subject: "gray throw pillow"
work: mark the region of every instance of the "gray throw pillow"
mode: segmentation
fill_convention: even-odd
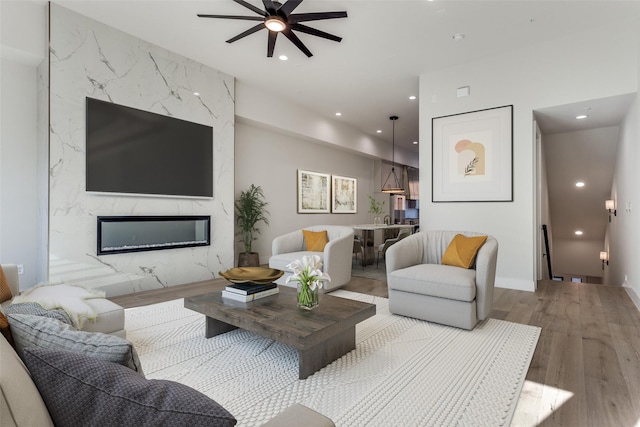
[[[71,427],[79,426],[124,426],[128,425],[151,426],[234,426],[237,422],[232,415],[216,402],[203,394],[183,384],[165,380],[149,380],[122,366],[91,357],[74,353],[37,348],[24,350],[24,361],[50,413],[55,425]]]
[[[14,314],[24,314],[47,317],[56,319],[73,326],[73,324],[67,312],[62,309],[46,309],[39,304],[34,302],[30,302],[28,303],[18,303],[9,305],[4,309],[5,315]]]
[[[11,333],[14,340],[16,350],[22,358],[25,348],[38,347],[56,350],[65,350],[97,357],[101,359],[123,365],[143,375],[142,368],[136,351],[132,344],[126,339],[104,333],[79,331],[67,324],[55,319],[44,317],[21,314],[9,314],[8,316]]]

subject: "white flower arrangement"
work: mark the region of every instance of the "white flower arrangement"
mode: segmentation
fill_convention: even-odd
[[[286,266],[293,271],[293,274],[287,278],[286,283],[293,281],[300,283],[298,291],[298,305],[305,308],[312,308],[318,304],[318,289],[322,288],[325,281],[330,282],[331,278],[328,274],[322,271],[322,265],[321,258],[316,254],[311,256],[303,256],[301,260],[295,260]]]

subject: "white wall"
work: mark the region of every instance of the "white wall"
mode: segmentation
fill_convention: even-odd
[[[617,202],[617,216],[612,217],[612,221],[608,226],[605,245],[609,248],[610,256],[609,266],[605,272],[606,283],[625,286],[636,305],[640,310],[640,264],[637,259],[640,252],[640,187],[638,183],[640,179],[640,173],[637,166],[640,162],[640,97],[638,93],[621,126],[615,173],[611,192],[611,196]],[[640,89],[640,34],[636,34],[636,39],[638,43],[636,50],[638,63],[637,80]]]
[[[50,250],[49,279],[55,281],[76,282],[105,290],[108,296],[211,279],[220,271],[233,267],[234,130],[234,81],[232,77],[70,11],[55,4],[51,7],[51,65],[49,222]],[[173,198],[102,195],[88,194],[85,190],[85,100],[87,96],[207,125],[213,126],[214,174],[214,199]],[[211,246],[96,256],[96,219],[97,215],[211,215]]]
[[[538,241],[536,255],[538,262],[537,280],[549,279],[548,259],[553,260],[553,231],[549,199],[549,193],[547,173],[547,166],[544,147],[544,136],[536,123],[535,135],[539,138],[536,142],[538,167],[537,176],[537,197],[540,202],[537,207],[538,209],[538,218],[536,240]],[[544,231],[541,226],[546,224],[549,249],[548,254],[545,245]],[[554,266],[552,262],[552,271]]]
[[[43,278],[38,278],[36,251],[38,240],[37,214],[38,208],[36,171],[37,163],[37,94],[36,87],[37,79],[36,68],[6,59],[1,61],[0,80],[1,93],[0,148],[0,234],[0,262],[5,263],[13,263],[23,265],[24,273],[20,278],[22,288],[31,286]]]
[[[38,263],[38,249],[42,248],[41,225],[37,218],[44,207],[41,202],[47,196],[37,187],[37,142],[36,125],[39,115],[37,100],[37,66],[44,60],[46,51],[46,6],[41,2],[12,2],[0,1],[0,234],[0,262],[20,264],[24,266],[24,274],[20,276],[20,288],[24,289],[46,279],[46,272]]]
[[[261,233],[253,244],[252,250],[260,254],[261,263],[268,263],[273,238],[299,228],[314,225],[352,225],[373,222],[373,215],[368,213],[369,205],[368,194],[389,198],[380,193],[379,184],[374,182],[374,160],[351,152],[338,150],[329,146],[244,122],[236,122],[235,159],[235,176],[236,198],[253,183],[262,187],[268,206],[270,226],[259,223]],[[297,169],[301,169],[356,178],[358,187],[357,214],[297,214]],[[244,251],[239,241],[240,237],[236,235],[235,256],[236,262],[238,253]]]
[[[637,258],[640,253],[640,187],[638,183],[640,179],[640,173],[638,169],[640,162],[640,95],[637,95],[630,109],[620,130],[620,139],[614,179],[611,195],[617,205],[617,216],[612,216],[608,232],[610,252],[609,271],[609,283],[616,285],[622,284],[631,288],[636,294],[640,296],[640,263]]]
[[[49,148],[49,62],[48,57],[40,65],[37,70],[38,77],[37,88],[37,152],[36,171],[26,171],[22,173],[35,174],[37,182],[37,203],[38,207],[37,218],[37,244],[31,249],[36,251],[37,275],[37,283],[46,283],[48,279],[49,265]]]
[[[47,50],[46,23],[47,18],[45,2],[39,1],[0,1],[0,57],[35,67],[44,59]]]
[[[553,242],[553,266],[554,274],[562,273],[583,276],[603,277],[602,263],[599,258],[599,254],[603,249],[603,242],[599,240],[584,240],[580,241],[569,239],[563,239],[555,238]]]
[[[593,30],[491,57],[486,57],[474,62],[420,75],[420,132],[422,149],[420,153],[421,211],[421,229],[449,229],[482,231],[495,236],[500,244],[498,260],[496,285],[504,287],[533,290],[535,277],[536,224],[535,219],[535,148],[532,136],[533,111],[537,109],[632,92],[638,88],[638,30],[637,25]],[[495,203],[431,203],[431,152],[423,149],[431,144],[431,118],[499,106],[514,104],[514,148],[513,153],[514,201]],[[471,97],[456,98],[456,87],[471,86]]]
[[[245,84],[240,81],[236,83],[236,117],[246,123],[276,130],[281,133],[327,145],[337,149],[350,151],[361,155],[381,158],[390,162],[392,158],[391,145],[388,141],[373,137],[345,124],[333,119],[328,119],[288,101],[277,98],[259,88]],[[418,167],[418,157],[415,153],[396,147],[395,158],[396,163],[414,167]]]

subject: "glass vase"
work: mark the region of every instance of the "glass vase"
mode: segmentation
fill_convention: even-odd
[[[302,309],[311,310],[317,306],[319,301],[319,286],[316,285],[313,290],[309,284],[301,283],[297,283],[297,306]]]

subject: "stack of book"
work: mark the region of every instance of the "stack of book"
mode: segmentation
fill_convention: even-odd
[[[276,283],[258,284],[248,282],[250,283],[233,284],[226,286],[225,290],[222,291],[222,297],[238,301],[247,302],[272,295],[277,294],[279,291]]]

